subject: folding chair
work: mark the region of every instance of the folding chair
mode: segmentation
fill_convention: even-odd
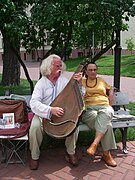
[[[25,165],[27,158],[27,152],[28,142],[27,144],[28,140],[28,134],[27,134],[24,136],[19,138],[13,139],[8,139],[6,138],[10,138],[5,136],[0,136],[1,139],[0,142],[2,149],[2,155],[3,157],[2,162],[5,163],[6,163],[6,167],[9,165],[7,164],[22,163],[24,165]]]
[[[6,166],[8,166],[8,164],[19,163],[23,163],[21,164],[25,165],[27,159],[27,155],[28,139],[28,134],[27,134],[23,136],[18,138],[15,138],[15,136],[0,136],[0,142],[2,149],[2,163],[6,163]],[[10,99],[18,99],[25,100],[28,106],[29,106],[29,103],[31,96],[26,96],[28,97],[17,95],[11,94],[10,97]],[[5,98],[7,97],[6,95]],[[3,98],[4,100],[4,97]]]

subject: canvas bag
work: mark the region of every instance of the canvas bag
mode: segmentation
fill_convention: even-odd
[[[16,127],[11,129],[0,129],[0,136],[7,136],[6,137],[6,139],[12,139],[16,138],[21,137],[27,134],[30,126],[30,124],[28,120],[28,116],[27,105],[25,101],[24,100],[14,99],[0,99],[0,118],[4,117],[3,116],[3,113],[14,113],[15,123],[19,123],[20,127]],[[2,137],[3,140],[4,137]]]

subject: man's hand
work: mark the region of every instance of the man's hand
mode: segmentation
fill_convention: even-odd
[[[82,72],[78,72],[80,73],[75,73],[73,76],[73,78],[79,82],[80,86],[82,86]]]
[[[64,114],[64,110],[62,108],[58,107],[51,107],[51,113],[56,116],[59,117],[60,117]]]

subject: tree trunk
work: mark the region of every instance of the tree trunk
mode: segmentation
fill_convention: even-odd
[[[33,82],[30,77],[27,69],[25,64],[21,58],[19,52],[18,54],[18,50],[17,52],[16,50],[12,44],[13,43],[10,43],[10,47],[12,51],[13,51],[16,56],[18,61],[21,65],[22,66],[25,73],[25,75],[30,85],[31,95],[33,93],[34,87]]]
[[[2,80],[1,84],[5,86],[9,86],[11,85],[16,86],[20,84],[20,63],[19,63],[17,58],[13,51],[12,50],[10,46],[10,44],[9,40],[4,32],[3,34],[2,32],[3,38],[4,49],[3,56],[3,67]],[[21,43],[17,42],[15,48],[16,49],[19,54],[20,52],[20,44]]]
[[[91,62],[95,62],[96,61],[105,53],[117,43],[117,39],[114,40],[108,45],[96,54],[91,60]]]
[[[73,25],[73,21],[69,21],[69,28],[67,33],[67,37],[65,42],[64,47],[61,53],[61,58],[63,58],[65,56],[67,48],[69,44],[70,39],[71,41],[72,31]]]

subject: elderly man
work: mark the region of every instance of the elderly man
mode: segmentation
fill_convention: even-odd
[[[69,80],[62,76],[61,77],[61,73],[65,66],[63,62],[60,57],[54,54],[44,59],[41,65],[40,70],[42,77],[37,83],[35,86],[30,103],[31,108],[33,113],[35,114],[32,120],[32,121],[29,133],[29,139],[31,155],[30,166],[30,170],[34,170],[38,169],[39,164],[40,150],[40,146],[42,142],[43,136],[43,131],[42,122],[43,118],[47,119],[51,119],[51,114],[56,115],[54,116],[60,117],[64,114],[64,110],[60,107],[51,107],[50,105],[52,102],[57,96],[64,88],[67,84]],[[79,131],[77,127],[75,130],[70,136],[66,137],[65,141],[66,151],[67,151],[66,160],[73,165],[78,165],[78,161],[77,157],[75,153],[76,146],[76,142],[78,137],[78,133]],[[78,81],[81,86],[82,86],[82,73],[77,73],[74,75],[74,79]]]

